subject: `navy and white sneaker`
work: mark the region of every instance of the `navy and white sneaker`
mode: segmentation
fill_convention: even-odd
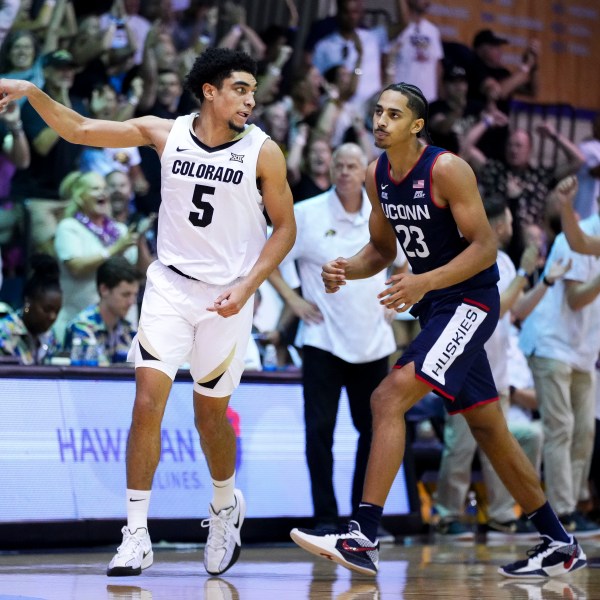
[[[372,542],[362,533],[358,522],[351,520],[346,531],[321,531],[295,528],[290,533],[292,540],[306,551],[330,560],[359,573],[369,575],[375,575],[378,570],[380,541]]]
[[[506,577],[515,578],[544,578],[560,576],[587,566],[586,556],[574,537],[570,544],[555,540],[547,536],[542,536],[542,542],[528,551],[529,558],[499,568],[498,572]]]

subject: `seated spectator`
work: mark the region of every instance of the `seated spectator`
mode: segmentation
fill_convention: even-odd
[[[61,308],[63,298],[59,280],[59,270],[55,259],[48,255],[34,255],[31,260],[32,274],[27,280],[24,289],[24,304],[22,308],[0,319],[0,356],[12,356],[24,365],[42,364],[58,352],[58,345],[51,329]]]
[[[124,224],[116,222],[110,215],[111,209],[104,178],[93,172],[85,173],[73,172],[61,184],[63,196],[69,198],[65,216],[58,225],[56,234],[55,245],[61,273],[61,284],[65,292],[65,302],[54,327],[58,339],[62,341],[67,323],[86,307],[98,301],[96,278],[96,270],[108,257],[122,254],[144,274],[148,265],[144,263],[143,254],[137,251],[144,232],[138,233]]]
[[[125,318],[131,308],[137,301],[139,287],[140,273],[123,256],[113,256],[99,266],[96,273],[96,284],[100,300],[79,313],[67,324],[64,348],[70,352],[74,338],[80,338],[84,346],[92,342],[98,346],[98,361],[100,366],[125,362],[135,332],[131,323]]]

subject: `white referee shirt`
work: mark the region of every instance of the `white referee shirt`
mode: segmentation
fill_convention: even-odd
[[[283,263],[296,260],[304,298],[318,307],[323,316],[323,321],[318,324],[301,322],[298,334],[299,345],[308,345],[327,351],[349,363],[363,363],[373,361],[389,355],[395,351],[396,347],[391,325],[385,319],[385,310],[376,295],[385,289],[386,274],[385,270],[371,278],[349,281],[334,294],[326,294],[321,276],[323,264],[340,256],[350,257],[362,248],[370,239],[368,224],[371,206],[364,189],[361,210],[357,213],[349,213],[345,211],[333,187],[326,192],[301,202],[294,206],[297,225],[297,236],[295,244]]]
[[[572,251],[569,247],[565,236],[561,233],[556,238],[546,264],[550,264],[559,258],[564,262],[572,258],[572,266],[563,279],[557,280],[554,286],[550,287],[542,299],[530,315],[524,321],[521,332],[520,345],[526,356],[532,355],[559,360],[581,371],[593,371],[600,347],[600,296],[580,310],[572,311],[566,300],[564,280],[586,282],[600,275],[600,257],[583,255]],[[595,215],[581,222],[582,230],[591,235],[600,235],[600,217]]]
[[[256,262],[266,241],[266,221],[263,211],[263,202],[257,186],[257,161],[261,148],[268,136],[260,129],[252,125],[232,141],[216,147],[207,147],[193,134],[194,113],[175,120],[161,157],[161,205],[159,210],[157,251],[160,262],[167,266],[173,266],[187,275],[213,285],[228,285],[240,277],[247,275]]]

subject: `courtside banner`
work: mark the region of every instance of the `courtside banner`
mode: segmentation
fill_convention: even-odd
[[[3,476],[0,491],[0,522],[125,518],[125,456],[135,390],[134,380],[6,379],[1,380],[0,427],[0,468]],[[243,490],[248,506],[247,517],[312,516],[309,478],[305,460],[302,386],[298,383],[243,383],[233,395],[228,415],[238,436],[237,485]],[[212,492],[210,477],[193,422],[192,383],[178,380],[173,386],[163,422],[161,459],[154,480],[150,509],[150,518],[198,518],[206,515]],[[357,436],[350,419],[345,392],[341,400],[334,445],[335,467],[334,481],[341,514],[350,514],[350,495]],[[386,505],[386,514],[408,514],[410,510],[404,475],[401,470]]]

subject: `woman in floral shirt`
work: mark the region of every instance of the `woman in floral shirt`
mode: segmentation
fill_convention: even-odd
[[[0,320],[0,356],[11,356],[17,358],[21,364],[27,365],[40,364],[57,352],[58,348],[54,337],[50,330],[56,319],[62,305],[62,293],[59,282],[59,273],[57,261],[50,256],[41,254],[32,257],[32,267],[33,273],[26,283],[24,291],[24,305],[22,309],[12,312]]]

